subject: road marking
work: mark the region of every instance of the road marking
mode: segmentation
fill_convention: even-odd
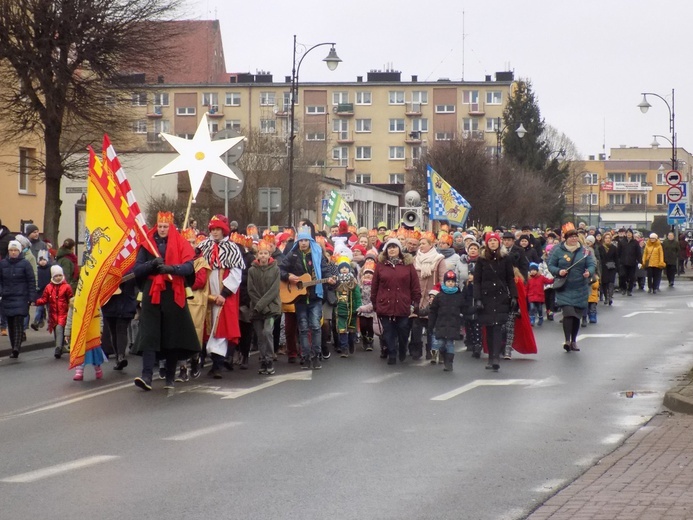
[[[450,399],[475,388],[483,386],[498,386],[521,385],[534,385],[540,382],[540,380],[530,379],[507,379],[503,380],[476,380],[463,386],[432,398],[430,400],[439,401],[444,401]]]
[[[221,399],[234,399],[274,386],[283,382],[290,381],[303,380],[303,381],[312,379],[312,370],[302,370],[302,371],[285,375],[277,376],[272,376],[264,383],[249,388],[234,390],[229,392]]]
[[[240,422],[226,422],[218,425],[200,429],[168,437],[163,439],[169,441],[185,441],[190,440],[226,429],[240,425]]]
[[[60,464],[42,469],[20,474],[0,480],[0,482],[11,483],[30,483],[39,480],[75,470],[82,469],[87,467],[119,458],[118,456],[102,455],[83,458],[71,462]]]
[[[333,393],[329,393],[321,395],[315,397],[295,404],[290,405],[288,406],[296,408],[309,406],[347,394],[340,392],[335,392]]]
[[[401,375],[403,373],[397,372],[393,372],[384,375],[371,378],[364,381],[362,382],[365,384],[378,384],[383,382],[394,377]]]
[[[628,338],[639,337],[639,334],[632,333],[620,334],[607,333],[603,334],[582,334],[578,335],[577,340],[578,342],[584,339],[589,338]]]
[[[134,386],[132,382],[121,384],[113,387],[100,390],[93,392],[87,393],[78,397],[67,399],[21,413],[13,414],[16,416],[24,416],[55,409],[72,404],[96,397]]]
[[[640,314],[673,314],[670,312],[664,311],[660,311],[648,310],[646,311],[637,311],[623,316],[624,318],[628,318],[633,317]]]

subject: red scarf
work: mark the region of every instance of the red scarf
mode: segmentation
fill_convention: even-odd
[[[165,259],[165,265],[178,265],[194,259],[194,251],[190,244],[182,238],[172,224],[169,229]],[[166,289],[166,281],[170,281],[174,294],[174,301],[179,307],[184,308],[186,300],[184,281],[182,276],[172,276],[172,282],[169,278],[169,275],[153,274],[148,277],[153,281],[150,290],[151,304],[160,304],[160,293]],[[157,231],[155,227],[147,232],[153,246],[157,246],[154,240],[154,235]],[[151,252],[151,248],[147,247],[145,248]]]

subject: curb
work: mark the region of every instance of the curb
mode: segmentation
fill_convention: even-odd
[[[693,368],[686,375],[684,379],[666,392],[663,401],[663,405],[672,411],[689,415],[693,415]]]

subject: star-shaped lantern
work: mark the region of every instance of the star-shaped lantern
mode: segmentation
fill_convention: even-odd
[[[189,175],[192,192],[192,198],[195,199],[207,172],[215,173],[229,178],[238,182],[238,178],[225,162],[220,158],[223,154],[243,140],[243,136],[227,139],[213,141],[210,136],[206,114],[204,114],[192,140],[187,139],[164,133],[160,134],[180,155],[154,174],[153,177],[187,171]]]

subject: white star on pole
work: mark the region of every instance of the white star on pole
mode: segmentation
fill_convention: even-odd
[[[220,157],[234,146],[245,139],[244,136],[227,139],[213,141],[210,136],[206,113],[204,114],[192,140],[182,138],[172,135],[163,133],[159,134],[170,143],[180,155],[152,176],[155,177],[187,171],[190,179],[193,200],[196,197],[207,172],[215,173],[236,181],[240,180]]]

